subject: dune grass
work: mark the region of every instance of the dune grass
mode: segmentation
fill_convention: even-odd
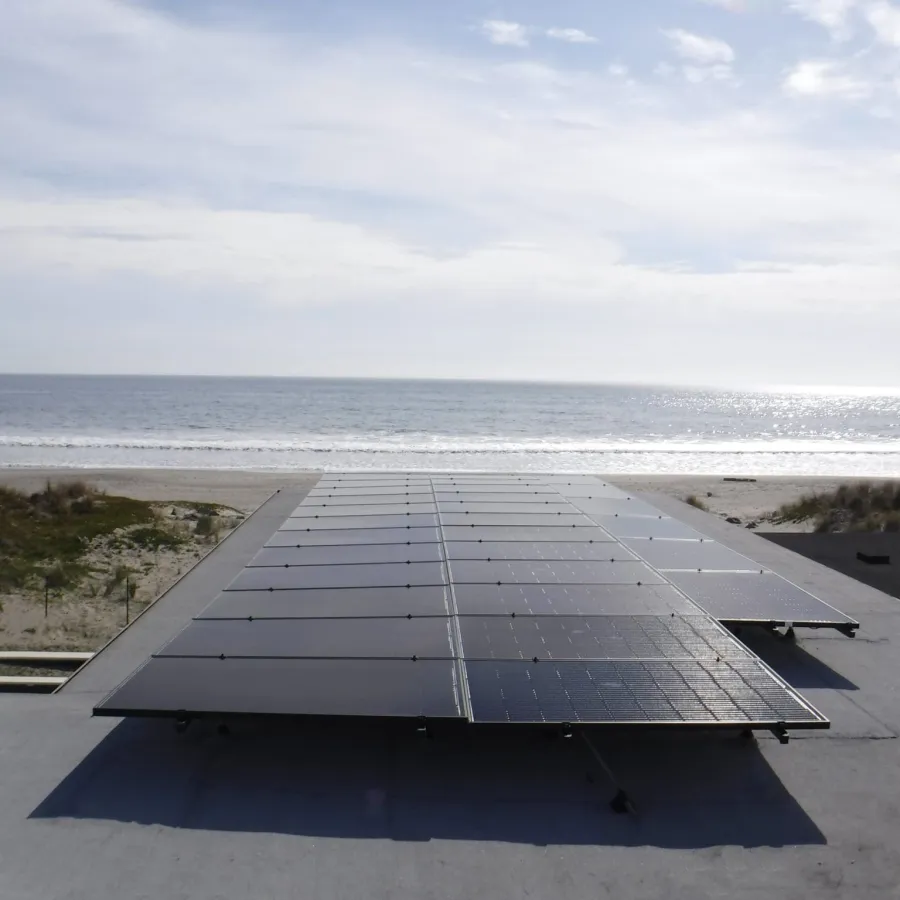
[[[770,519],[777,523],[796,523],[812,521],[816,532],[876,531],[900,532],[900,482],[885,482],[881,484],[861,482],[841,485],[835,491],[818,494],[813,493],[804,495],[797,500],[782,506],[771,515]]]
[[[684,498],[684,502],[687,504],[705,512],[709,512],[709,507],[704,501],[695,495],[691,494]]]
[[[65,587],[78,581],[87,572],[80,560],[93,540],[132,526],[153,524],[155,517],[151,504],[130,498],[104,495],[80,480],[56,485],[48,483],[44,491],[30,495],[0,486],[0,589],[22,588],[47,579],[51,587]]]

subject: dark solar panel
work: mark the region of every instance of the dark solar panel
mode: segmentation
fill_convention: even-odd
[[[517,514],[513,513],[477,513],[449,512],[442,510],[440,514],[440,520],[443,525],[450,526],[482,525],[487,526],[545,526],[556,527],[589,526],[593,524],[589,519],[582,515],[570,513]]]
[[[446,616],[450,613],[449,588],[438,586],[421,586],[399,589],[395,587],[367,587],[351,589],[321,589],[262,591],[224,591],[198,616],[203,619],[226,618],[339,618],[389,616]]]
[[[622,540],[627,538],[682,539],[699,540],[705,536],[676,519],[665,517],[654,518],[642,516],[609,516],[591,515],[591,519],[616,538]]]
[[[570,584],[639,584],[664,583],[664,578],[642,563],[627,561],[612,562],[606,561],[530,561],[508,560],[487,562],[472,560],[452,560],[449,565],[453,582],[457,584],[474,583],[494,584],[503,583]]]
[[[480,502],[452,500],[454,501],[440,501],[439,506],[442,514],[451,513],[480,514],[501,513],[512,514],[518,516],[534,513],[546,515],[554,515],[561,514],[577,515],[578,511],[573,509],[569,504],[552,504],[548,502]]]
[[[616,585],[474,584],[460,584],[453,587],[459,615],[533,615],[540,616],[563,615],[606,616],[613,615],[664,615],[697,613],[697,607],[669,584]]]
[[[301,546],[306,547],[423,543],[440,542],[440,530],[435,527],[408,527],[355,529],[343,530],[339,529],[308,531],[282,530],[275,533],[266,543],[267,547]]]
[[[574,662],[469,661],[465,664],[474,722],[585,722],[719,725],[766,724],[808,725],[825,721],[800,696],[755,659],[743,657],[729,660],[653,660]]]
[[[454,661],[426,660],[275,659],[152,658],[95,709],[105,715],[149,714],[255,714],[456,718],[462,715],[459,703],[457,665]]]
[[[472,525],[463,526],[445,525],[443,529],[443,535],[446,541],[524,541],[533,542],[537,541],[560,542],[612,542],[616,541],[607,532],[596,526],[571,526],[511,525]]]
[[[321,519],[332,517],[363,516],[407,516],[413,514],[433,514],[438,510],[435,503],[415,503],[389,504],[373,503],[367,504],[325,506],[301,505],[291,515],[292,519],[312,518]]]
[[[394,494],[352,495],[347,496],[330,494],[318,495],[310,495],[301,503],[302,508],[325,506],[329,508],[342,507],[350,507],[364,505],[368,506],[373,504],[394,506],[399,505],[404,506],[417,503],[432,503],[433,498],[430,492],[419,494],[411,494],[407,492]]]
[[[752,623],[809,625],[826,624],[837,625],[857,623],[829,605],[777,575],[770,573],[669,572],[667,577],[701,608],[720,621]]]
[[[595,543],[579,542],[523,541],[448,541],[445,546],[448,559],[466,560],[505,560],[509,559],[528,560],[636,560],[636,555],[618,543],[605,541]]]
[[[706,612],[735,622],[778,609],[792,614],[766,620],[800,622],[812,603],[820,615],[840,614],[774,575],[741,574],[734,568],[751,562],[648,505],[591,476],[350,473],[325,476],[239,575],[201,614],[96,708],[100,714],[265,714],[466,717],[475,722],[585,722],[823,726],[828,724]],[[689,577],[740,580],[690,581]]]
[[[449,493],[438,491],[435,496],[438,503],[450,507],[454,503],[500,503],[514,505],[514,511],[537,502],[542,504],[569,507],[568,501],[554,493],[546,493],[529,489],[522,492],[508,492],[456,491]]]
[[[376,563],[438,562],[442,559],[441,546],[435,543],[418,543],[414,544],[385,544],[338,546],[272,547],[261,550],[248,565],[252,568],[318,565],[340,565]]]
[[[459,620],[465,659],[548,659],[561,660],[584,659],[682,659],[714,659],[718,656],[750,655],[743,647],[719,625],[704,615],[672,616],[623,615],[582,617],[556,616],[465,616]]]
[[[162,657],[294,658],[451,658],[456,656],[450,636],[451,618],[379,618],[363,619],[314,618],[285,620],[263,619],[216,620],[206,619],[194,621],[154,655]]]
[[[437,514],[392,514],[390,515],[334,516],[326,518],[290,518],[282,526],[280,530],[285,531],[321,530],[328,529],[334,530],[379,528],[416,527],[438,525]]]
[[[644,516],[659,517],[659,510],[642,501],[626,497],[620,498],[572,498],[570,501],[572,505],[592,516],[596,515],[609,516]]]
[[[691,570],[760,571],[760,566],[752,560],[733,551],[716,542],[709,540],[702,541],[630,539],[622,542],[651,565],[662,570],[675,570],[682,569]]]
[[[429,497],[434,494],[430,485],[403,485],[391,487],[338,487],[313,490],[307,496],[311,501],[321,499],[331,499],[343,502],[358,502],[358,498],[368,497],[383,498],[390,498],[389,502],[393,502],[394,498],[406,499],[424,496]]]
[[[408,585],[442,585],[446,581],[442,564],[433,563],[376,564],[307,566],[288,568],[246,568],[229,587],[229,591],[283,589],[374,587],[404,587]]]

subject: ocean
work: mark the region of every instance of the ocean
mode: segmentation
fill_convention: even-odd
[[[589,471],[609,473],[900,476],[900,396],[868,393],[756,392],[653,387],[469,382],[256,378],[44,376],[0,375],[0,466],[69,467],[162,467],[235,469],[359,469],[537,471]]]

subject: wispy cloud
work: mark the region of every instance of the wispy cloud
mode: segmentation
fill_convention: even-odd
[[[735,53],[729,44],[717,38],[700,35],[681,29],[671,29],[664,31],[665,36],[669,39],[677,55],[684,59],[701,64],[731,64],[735,58]]]
[[[883,0],[878,1],[867,5],[864,12],[868,21],[880,42],[900,48],[900,7]]]
[[[699,0],[697,1],[710,6],[715,6],[733,12],[739,12],[743,11],[747,8],[748,0]],[[754,0],[749,0],[750,3]]]
[[[805,18],[818,24],[828,30],[832,37],[838,40],[847,39],[851,33],[848,19],[851,12],[860,5],[860,0],[788,0],[788,8],[792,11],[799,14]]]
[[[786,76],[783,86],[786,93],[796,96],[821,97],[837,97],[847,99],[860,99],[872,95],[872,85],[867,81],[847,72],[845,62],[834,60],[806,60],[798,63]]]
[[[576,44],[595,44],[599,42],[597,38],[580,29],[574,28],[564,28],[554,27],[548,29],[546,32],[547,37],[554,39]]]
[[[524,25],[514,22],[503,20],[483,20],[480,25],[480,32],[493,44],[525,48],[529,47],[528,30]]]

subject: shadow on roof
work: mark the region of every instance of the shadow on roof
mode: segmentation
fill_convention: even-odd
[[[176,735],[171,723],[163,720],[125,720],[32,812],[32,818],[100,819],[192,829],[407,841],[440,839],[558,845],[564,844],[692,848],[727,845],[752,847],[826,843],[821,832],[782,785],[755,743],[727,733],[626,735],[607,732],[592,739],[639,808],[636,816],[615,815],[608,805],[614,790],[578,736],[568,740],[528,726],[481,728],[444,724],[431,740],[417,734],[412,726],[353,721],[320,722],[248,720],[233,723],[230,736],[219,736],[211,723],[197,722],[183,735]],[[782,747],[771,742],[771,753],[803,752],[801,747]]]
[[[837,690],[859,690],[857,685],[803,649],[800,644],[787,640],[762,628],[746,626],[740,629],[739,640],[755,653],[792,686],[800,690],[811,688],[829,688]]]

